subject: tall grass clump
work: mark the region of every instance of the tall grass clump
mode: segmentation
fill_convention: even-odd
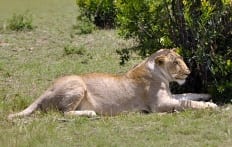
[[[83,16],[78,16],[76,20],[76,24],[74,25],[73,26],[74,31],[75,29],[74,33],[78,35],[89,34],[93,32],[96,28],[94,24],[87,18]]]
[[[13,15],[8,21],[7,29],[8,27],[10,30],[17,31],[21,31],[30,30],[34,29],[34,27],[32,23],[33,22],[32,15],[28,12],[26,12],[22,14],[13,14]]]
[[[86,48],[83,46],[79,46],[69,45],[65,45],[64,47],[64,51],[65,55],[77,54],[78,55],[85,55],[87,52]]]

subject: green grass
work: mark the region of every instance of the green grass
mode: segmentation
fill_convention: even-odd
[[[84,35],[75,35],[75,31],[72,26],[76,24],[76,17],[78,14],[78,9],[75,4],[75,1],[53,0],[29,1],[31,0],[13,0],[11,1],[2,1],[0,7],[0,114],[0,146],[9,147],[15,146],[19,147],[32,146],[120,146],[139,146],[137,147],[157,146],[230,146],[232,142],[232,105],[227,105],[228,110],[224,107],[216,111],[209,110],[191,111],[164,115],[156,114],[143,115],[138,113],[133,113],[112,117],[102,117],[98,119],[92,119],[80,117],[65,117],[61,114],[57,112],[48,112],[47,114],[38,112],[31,117],[9,121],[6,118],[9,113],[21,110],[27,106],[47,88],[55,78],[65,75],[74,74],[80,74],[92,72],[123,73],[142,59],[133,56],[129,62],[124,66],[119,65],[119,57],[115,50],[132,47],[137,43],[132,40],[126,41],[118,37],[116,31],[112,30],[96,30],[92,34]],[[8,19],[12,17],[14,13],[23,13],[28,10],[33,18],[33,24],[37,27],[31,31],[17,32],[3,29]],[[67,54],[64,47],[70,47],[71,53]],[[80,49],[85,55],[79,54]]]

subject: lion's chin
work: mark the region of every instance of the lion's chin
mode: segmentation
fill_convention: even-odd
[[[175,80],[179,85],[183,85],[185,83],[185,79],[177,79]]]

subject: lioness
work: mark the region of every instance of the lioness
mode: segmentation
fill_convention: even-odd
[[[28,116],[38,109],[45,110],[45,111],[50,108],[55,108],[63,112],[67,115],[75,115],[80,116],[84,115],[88,116],[103,115],[115,115],[125,111],[129,112],[132,111],[159,112],[170,112],[174,110],[182,110],[188,108],[198,109],[209,108],[214,108],[218,106],[210,102],[201,102],[184,99],[173,99],[169,87],[169,82],[174,81],[182,85],[190,72],[188,68],[180,55],[176,54],[175,49],[161,49],[149,57],[149,58],[133,68],[124,75],[114,75],[99,73],[95,73],[78,76],[75,75],[62,77],[55,81],[53,85],[28,107],[24,110],[18,113],[9,115],[9,119],[19,116]]]

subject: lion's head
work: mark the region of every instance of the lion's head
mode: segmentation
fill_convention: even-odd
[[[149,68],[153,71],[156,76],[158,75],[158,76],[167,81],[170,82],[174,81],[181,85],[182,84],[186,81],[185,80],[190,73],[190,71],[183,59],[180,55],[176,53],[176,49],[170,49],[172,50],[166,49],[160,49],[150,57],[148,61],[150,62]]]

